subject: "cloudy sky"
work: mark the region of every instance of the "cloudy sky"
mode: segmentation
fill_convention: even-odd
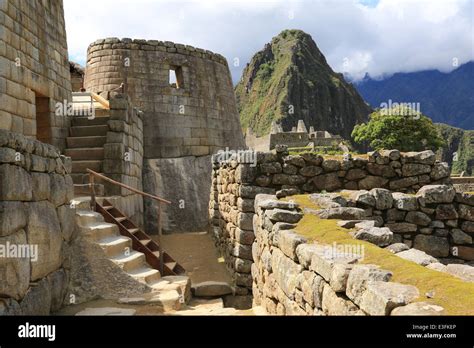
[[[152,39],[188,44],[223,54],[228,59],[235,84],[240,77],[242,70],[253,55],[275,36],[284,29],[302,29],[311,35],[335,71],[348,73],[355,78],[362,78],[366,72],[375,77],[401,72],[407,72],[431,69],[451,71],[455,66],[474,59],[474,8],[472,0],[279,0],[242,0],[238,1],[220,0],[127,0],[64,0],[70,59],[85,65],[87,46],[96,39],[108,37]]]

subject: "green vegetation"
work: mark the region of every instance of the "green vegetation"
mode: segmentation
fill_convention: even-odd
[[[336,146],[315,146],[313,151],[313,148],[309,146],[305,146],[307,147],[292,147],[288,148],[289,153],[290,155],[294,155],[304,153],[312,153],[324,155],[343,155],[345,151],[343,151]]]
[[[474,315],[474,283],[466,282],[448,274],[428,269],[411,261],[405,260],[388,251],[367,242],[354,239],[348,234],[348,230],[338,226],[336,220],[326,220],[310,214],[305,214],[298,224],[295,230],[310,241],[331,245],[335,242],[341,244],[362,245],[364,249],[364,259],[359,263],[368,264],[374,264],[393,273],[392,281],[416,286],[420,292],[420,296],[417,300],[441,306],[445,309],[447,315]],[[299,195],[286,198],[285,200],[291,199],[303,208],[319,209],[319,207],[310,200],[308,195]],[[435,294],[433,298],[427,298],[424,294],[431,291]]]
[[[452,166],[452,174],[458,174],[464,172],[466,177],[474,175],[474,131],[465,130],[453,127],[443,124],[435,124],[442,137],[446,142],[447,146],[438,151],[438,157]]]
[[[457,150],[457,154],[456,158],[453,158],[453,162],[452,169],[453,173],[460,173],[464,172],[466,176],[474,175],[474,131],[465,131],[462,138],[461,138],[459,146]]]
[[[369,122],[361,124],[355,126],[352,135],[354,141],[360,144],[368,143],[374,150],[383,149],[397,149],[401,151],[420,151],[429,149],[436,150],[446,144],[439,134],[431,119],[421,114],[415,114],[410,109],[404,108],[393,108],[389,109],[378,110],[369,116]]]

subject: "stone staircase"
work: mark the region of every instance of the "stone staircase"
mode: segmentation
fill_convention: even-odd
[[[105,222],[103,216],[98,213],[87,209],[89,202],[83,200],[81,201],[76,201],[76,226],[82,238],[86,239],[90,243],[98,245],[103,252],[105,257],[109,259],[112,263],[116,265],[115,272],[123,272],[125,276],[128,276],[136,282],[136,288],[141,288],[146,289],[140,297],[133,296],[130,298],[119,299],[119,303],[135,302],[156,304],[161,306],[167,310],[178,310],[189,301],[191,295],[189,278],[185,276],[171,276],[161,277],[160,272],[152,268],[147,264],[145,256],[143,253],[133,250],[131,239],[120,234],[118,227],[114,224]],[[133,287],[133,280],[130,285]]]
[[[90,93],[73,93],[73,108],[75,115],[72,119],[69,137],[67,137],[67,147],[64,154],[72,158],[72,178],[75,185],[75,189],[81,193],[81,187],[84,191],[87,187],[82,187],[82,185],[88,184],[88,175],[86,169],[89,168],[102,174],[104,157],[104,146],[109,128],[108,123],[110,116],[110,110],[103,107],[103,105],[93,100]],[[92,116],[81,116],[79,115],[89,114]]]

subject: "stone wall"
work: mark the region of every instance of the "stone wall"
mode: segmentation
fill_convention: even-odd
[[[452,177],[451,179],[456,190],[456,191],[461,192],[474,192],[474,177]]]
[[[74,195],[72,178],[68,174],[71,170],[70,158],[57,155],[59,150],[52,146],[6,130],[0,130],[0,310],[0,314],[45,315],[60,308],[63,302],[68,282],[70,243],[73,239],[75,209],[68,204]],[[13,250],[31,250],[30,247],[37,248],[37,257],[18,257],[12,254]]]
[[[415,192],[421,187],[428,184],[442,184],[450,182],[448,164],[435,161],[435,154],[431,151],[425,151],[417,153],[401,153],[397,150],[373,152],[368,154],[367,158],[360,157],[340,158],[323,157],[312,153],[306,153],[295,156],[286,156],[285,147],[280,147],[276,153],[267,153],[258,155],[258,169],[254,184],[264,187],[271,187],[281,190],[294,190],[300,192],[333,191],[341,189],[362,189],[385,188],[402,192]]]
[[[378,228],[375,235],[368,229],[362,233],[356,233],[356,238],[365,239],[378,238],[386,246],[386,242],[403,243],[410,247],[423,251],[436,258],[449,260],[454,258],[461,262],[466,261],[474,261],[474,195],[456,193],[453,186],[443,185],[426,185],[419,190],[416,195],[400,193],[378,188],[367,191],[344,191],[332,194],[316,194],[311,196],[315,203],[323,208],[316,213],[323,218],[342,218],[352,225],[363,220],[374,220],[374,227],[388,227],[393,234],[393,240],[385,240]],[[325,206],[325,201],[329,203],[331,207]]]
[[[234,148],[244,146],[229,68],[224,56],[190,46],[153,40],[138,40],[109,38],[96,41],[89,46],[85,80],[85,89],[98,93],[110,91],[119,87],[122,83],[126,81],[126,92],[130,95],[134,105],[144,111],[145,158],[171,158],[187,156],[200,156],[209,155],[228,146]],[[178,88],[170,86],[169,72],[177,74]]]
[[[312,243],[291,230],[303,215],[295,203],[280,201],[271,195],[259,194],[255,200],[255,215],[253,219],[253,227],[256,239],[251,249],[254,261],[252,267],[254,305],[262,305],[269,314],[286,315],[381,315],[414,314],[421,307],[424,312],[416,314],[436,314],[443,311],[443,307],[419,303],[409,304],[420,296],[419,290],[413,286],[390,281],[392,273],[370,264],[358,264],[359,259],[363,258],[363,253],[336,253],[332,246]]]
[[[245,135],[245,142],[247,147],[256,151],[269,151],[270,149],[270,140],[271,134],[263,135],[265,136],[258,137],[252,132],[251,132],[249,127]]]
[[[309,153],[289,157],[284,147],[277,147],[279,152],[257,153],[253,156],[251,151],[244,152],[235,160],[221,161],[218,155],[214,156],[209,210],[211,230],[219,249],[224,256],[228,268],[233,275],[236,284],[244,295],[251,286],[250,266],[252,262],[251,247],[254,236],[252,221],[254,214],[254,199],[258,193],[275,194],[279,197],[307,192],[333,191],[343,189],[360,189],[387,188],[416,193],[422,185],[449,182],[449,170],[446,163],[435,162],[435,154],[430,151],[415,153],[401,153],[395,150],[370,153],[367,159],[362,158],[340,159],[324,158],[319,155]],[[254,164],[246,159],[255,157]]]
[[[104,147],[104,158],[103,173],[110,178],[119,182],[137,189],[143,191],[142,179],[143,157],[143,129],[142,112],[132,106],[130,99],[127,95],[114,93],[109,99],[110,111],[110,119],[108,122],[109,129]],[[106,196],[120,196],[120,199],[116,198],[113,203],[136,223],[143,227],[143,201],[142,196],[120,187],[103,181]]]
[[[65,146],[65,139],[68,134],[69,119],[65,116],[55,115],[56,103],[65,101],[71,101],[71,87],[62,1],[29,1],[1,0],[0,5],[0,129],[5,129],[58,146],[62,151]]]

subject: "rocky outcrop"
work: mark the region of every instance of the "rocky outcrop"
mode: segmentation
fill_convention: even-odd
[[[353,86],[345,81],[343,76],[334,72],[327,63],[325,58],[310,35],[298,30],[285,30],[277,36],[259,52],[255,54],[251,61],[244,70],[243,75],[235,90],[242,126],[251,129],[259,136],[269,134],[272,121],[281,122],[284,131],[290,131],[301,118],[307,126],[314,126],[321,130],[325,130],[333,134],[339,134],[348,140],[355,124],[366,121],[371,109],[363,100]]]
[[[154,192],[157,196],[172,200],[172,205],[163,205],[163,229],[165,233],[172,232],[197,232],[206,230],[208,226],[208,220],[205,212],[208,206],[209,197],[202,192],[209,192],[211,171],[211,156],[194,157],[190,157],[159,159],[145,159],[144,168],[144,179],[143,183],[145,192]],[[156,234],[158,230],[156,201],[145,198],[144,203],[146,231],[150,234]]]

